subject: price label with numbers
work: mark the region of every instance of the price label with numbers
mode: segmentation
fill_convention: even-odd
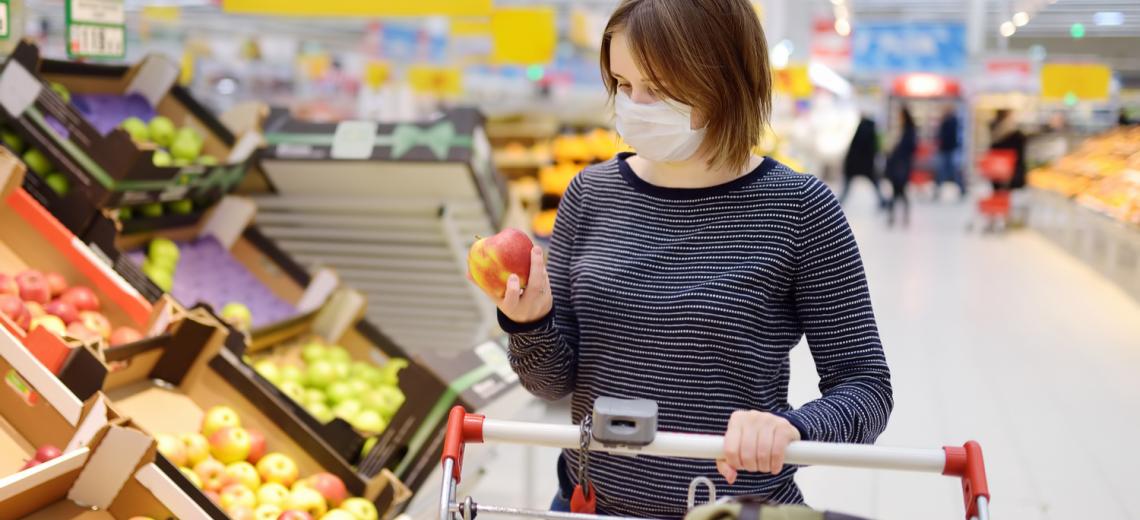
[[[120,58],[125,56],[126,31],[125,24],[126,19],[123,0],[66,0],[67,49],[70,57]]]
[[[10,24],[9,20],[10,16],[9,0],[0,0],[0,40],[4,40],[10,38]]]

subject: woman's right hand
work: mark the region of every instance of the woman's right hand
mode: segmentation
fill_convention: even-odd
[[[533,246],[531,253],[531,264],[529,276],[525,290],[520,289],[520,280],[517,275],[511,274],[508,280],[504,297],[500,298],[496,295],[484,290],[487,295],[495,302],[501,312],[514,322],[522,324],[535,322],[547,316],[552,310],[553,302],[549,280],[545,266],[543,249],[539,246]],[[474,283],[470,273],[466,276]]]

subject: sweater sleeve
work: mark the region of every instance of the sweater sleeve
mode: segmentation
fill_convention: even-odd
[[[514,322],[500,312],[498,316],[501,329],[509,334],[509,359],[523,386],[536,396],[549,400],[560,399],[573,392],[576,378],[578,342],[578,322],[571,302],[570,271],[581,211],[582,187],[582,176],[580,173],[570,184],[559,204],[547,262],[547,267],[553,296],[553,309],[547,316],[533,323],[522,324]]]
[[[893,405],[890,374],[878,332],[859,250],[850,227],[835,196],[827,186],[813,177],[805,184],[800,225],[800,252],[794,287],[796,309],[820,378],[819,386],[821,397],[783,415],[799,429],[803,440],[852,443],[872,443],[885,428]]]

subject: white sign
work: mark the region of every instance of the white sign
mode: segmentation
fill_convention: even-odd
[[[113,25],[124,25],[126,20],[123,0],[69,0],[70,8],[70,18],[72,22]]]

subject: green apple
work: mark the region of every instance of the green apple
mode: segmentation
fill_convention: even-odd
[[[365,441],[360,454],[361,458],[367,457],[378,442],[379,438],[374,436],[370,437]]]
[[[354,515],[357,520],[378,520],[378,511],[373,503],[364,498],[354,497],[346,500],[338,507]]]
[[[270,360],[266,359],[259,361],[253,365],[254,370],[264,378],[275,385],[281,384],[281,370],[276,363]]]
[[[137,142],[148,142],[150,139],[150,133],[147,124],[137,117],[129,117],[122,122],[119,126],[130,135],[133,140]]]
[[[49,85],[50,89],[54,91],[58,96],[62,98],[65,103],[70,103],[71,99],[71,94],[69,90],[63,85],[57,82],[50,82]]]
[[[284,506],[290,493],[289,489],[278,483],[274,482],[270,482],[262,485],[257,491],[258,504],[266,504],[280,507]]]
[[[174,158],[172,164],[174,167],[183,168],[192,165],[194,161],[190,160],[181,158]]]
[[[225,406],[216,406],[209,409],[204,416],[200,434],[208,438],[216,432],[228,427],[240,427],[241,423],[240,419],[236,411],[229,407]]]
[[[182,159],[192,163],[197,159],[201,152],[202,147],[202,143],[197,137],[188,137],[181,135],[173,142],[170,148],[171,154],[177,159]]]
[[[154,238],[148,245],[147,258],[152,264],[172,271],[180,259],[180,249],[176,242],[166,238]]]
[[[409,364],[408,360],[403,358],[391,358],[380,370],[380,378],[379,383],[394,386],[398,385],[399,380],[398,375],[399,371],[408,366]]]
[[[246,331],[252,327],[252,313],[246,305],[238,302],[231,302],[224,305],[221,311],[221,318],[228,323],[241,330]]]
[[[326,346],[317,341],[311,341],[302,348],[301,357],[307,363],[314,363],[318,361],[325,360],[327,353]]]
[[[361,413],[363,408],[360,402],[354,399],[348,399],[338,404],[332,409],[335,416],[345,420],[351,424],[354,420],[357,414]]]
[[[366,408],[377,411],[380,415],[388,419],[392,418],[403,404],[406,398],[399,388],[387,386],[380,386],[362,395],[361,398],[362,403]]]
[[[255,492],[261,487],[261,479],[259,474],[255,467],[248,462],[241,460],[227,465],[225,472],[231,479]]]
[[[209,445],[208,441],[203,435],[196,433],[183,433],[178,436],[179,441],[183,444],[187,460],[187,466],[194,466],[209,457]]]
[[[334,509],[321,516],[319,520],[357,520],[357,518],[354,514],[342,509]]]
[[[310,388],[305,390],[304,404],[307,405],[317,403],[325,404],[327,400],[325,392],[318,389]]]
[[[282,516],[283,511],[280,505],[265,503],[259,501],[259,504],[254,511],[254,520],[277,520]]]
[[[326,403],[310,403],[305,408],[318,422],[327,423],[333,420],[336,417],[331,408],[330,409]]]
[[[350,355],[346,349],[340,346],[331,346],[326,349],[326,356],[329,361],[350,363],[352,360]]]
[[[164,150],[157,150],[153,152],[152,161],[155,166],[162,167],[170,167],[174,165],[174,157]]]
[[[151,204],[146,204],[139,207],[139,211],[142,216],[148,218],[156,218],[161,217],[164,213],[163,205],[160,203],[149,203]]]
[[[373,433],[379,433],[383,431],[386,426],[386,422],[382,416],[377,412],[373,410],[363,410],[356,415],[353,421],[349,421],[356,429]]]
[[[14,153],[19,154],[23,153],[25,144],[22,138],[12,130],[4,128],[6,129],[0,129],[0,141]]]
[[[366,381],[359,379],[349,379],[348,384],[350,387],[353,394],[358,396],[363,394],[371,390],[372,387],[373,386]]]
[[[161,289],[167,293],[173,288],[173,274],[170,270],[156,264],[148,262],[144,262],[142,270],[145,275]]]
[[[327,361],[321,360],[312,363],[307,367],[306,374],[306,385],[313,388],[323,389],[337,379],[337,375],[334,366]]]
[[[40,151],[36,149],[30,149],[23,156],[23,161],[32,172],[41,176],[46,175],[52,169],[52,165],[48,158]]]
[[[293,382],[298,384],[302,384],[304,380],[304,372],[298,367],[294,365],[284,365],[281,369],[280,375],[282,383],[287,382]]]
[[[329,362],[333,367],[334,372],[338,380],[345,380],[349,378],[350,374],[350,363],[343,361],[330,361]]]
[[[118,217],[119,221],[125,221],[129,220],[133,218],[133,210],[128,207],[123,207],[118,209]]]
[[[168,203],[168,208],[172,214],[181,215],[187,215],[193,213],[193,202],[187,198],[182,200],[173,201]]]
[[[70,181],[64,174],[57,172],[52,172],[45,176],[44,181],[55,193],[61,197],[66,197],[70,190]]]
[[[366,381],[371,385],[375,385],[379,384],[379,370],[370,363],[362,361],[356,361],[351,364],[350,369],[350,377]]]
[[[334,406],[356,396],[357,395],[348,381],[338,380],[328,385],[324,393],[327,395],[328,401]]]
[[[150,137],[155,143],[161,146],[167,147],[171,145],[176,135],[176,129],[174,124],[169,118],[162,116],[157,116],[150,121],[149,126]]]
[[[198,164],[204,166],[215,166],[219,164],[218,160],[215,156],[209,155],[201,155],[198,159]]]
[[[320,519],[327,511],[327,504],[325,499],[318,491],[306,486],[301,486],[293,489],[284,509],[302,511],[309,514],[312,519]]]
[[[305,394],[305,388],[299,383],[292,381],[284,381],[277,386],[283,393],[298,403],[303,405]]]
[[[174,141],[184,140],[201,144],[204,139],[198,131],[191,127],[186,127],[179,128],[175,136]]]
[[[299,470],[294,460],[282,453],[274,452],[267,454],[260,459],[256,465],[256,467],[264,482],[269,483],[277,483],[286,487],[291,486],[297,479],[299,475]]]

